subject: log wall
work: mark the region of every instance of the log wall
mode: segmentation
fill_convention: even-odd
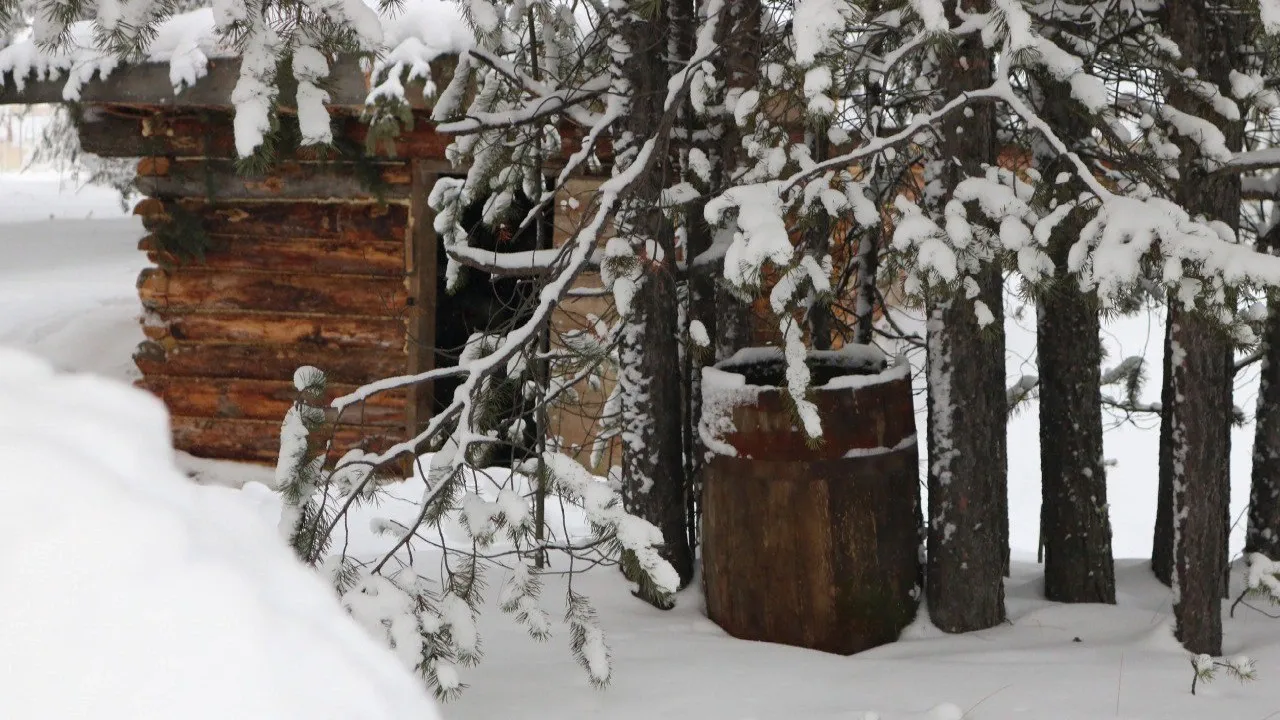
[[[296,395],[291,379],[298,366],[315,365],[329,374],[331,398],[376,379],[430,368],[433,342],[419,343],[419,337],[433,338],[435,299],[435,240],[425,200],[447,141],[425,129],[401,140],[396,148],[409,154],[364,163],[299,158],[280,163],[266,177],[246,177],[234,171],[229,115],[212,113],[167,113],[113,115],[81,126],[85,148],[104,154],[146,153],[138,167],[137,187],[146,197],[135,208],[147,232],[138,245],[153,263],[137,279],[147,340],[135,351],[141,386],[162,398],[172,412],[175,447],[201,457],[270,462],[278,456],[280,423]],[[429,389],[380,395],[342,417],[351,427],[337,437],[341,451],[358,442],[374,450],[404,438],[409,425],[419,427],[431,411]],[[180,252],[175,236],[201,237],[202,258]],[[373,188],[358,178],[371,176],[379,180]],[[349,132],[358,136],[361,126],[352,120]]]
[[[150,226],[172,221],[174,207],[199,216],[211,242],[202,262],[183,261],[163,251],[154,233],[142,238],[140,247],[156,265],[141,272],[138,282],[147,339],[134,355],[143,376],[139,384],[163,398],[174,416],[175,440],[178,448],[203,457],[271,461],[278,455],[280,422],[295,397],[291,377],[300,365],[315,365],[329,373],[331,393],[340,394],[372,380],[405,372],[408,367],[408,324],[412,306],[406,283],[406,253],[403,229],[407,226],[408,204],[379,205],[369,201],[243,200],[196,204],[172,196],[143,201],[138,207]],[[363,420],[385,440],[400,439],[405,422],[405,396],[375,397],[364,410]],[[374,227],[396,224],[400,233],[375,233]],[[263,215],[290,218],[296,222],[263,222]]]

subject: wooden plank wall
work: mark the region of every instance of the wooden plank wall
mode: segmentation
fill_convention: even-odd
[[[345,393],[366,382],[404,372],[408,366],[406,323],[410,306],[405,280],[405,251],[409,212],[408,203],[381,205],[372,201],[337,201],[230,199],[213,202],[171,196],[145,200],[136,208],[150,232],[139,244],[156,266],[145,269],[137,280],[147,339],[134,356],[143,376],[139,384],[164,399],[172,414],[176,446],[197,456],[270,462],[278,455],[280,423],[296,395],[291,379],[298,366],[315,365],[330,377],[330,396]],[[181,213],[197,216],[212,243],[202,263],[184,262],[163,251],[159,233]],[[405,422],[403,394],[374,397],[353,420],[362,420],[374,442],[400,439]],[[354,427],[345,441],[353,441],[358,433]]]
[[[433,342],[419,343],[416,335],[434,319],[434,289],[420,282],[420,264],[429,262],[433,279],[435,242],[425,196],[434,180],[431,163],[411,158],[440,157],[448,140],[420,131],[403,137],[397,149],[408,155],[370,160],[381,184],[376,194],[357,179],[369,170],[353,163],[302,157],[278,164],[266,177],[246,177],[234,171],[230,116],[224,113],[148,113],[107,115],[80,127],[85,148],[106,155],[142,154],[136,187],[147,197],[135,207],[147,232],[138,245],[153,263],[137,279],[146,339],[134,353],[142,376],[137,384],[163,398],[172,413],[175,447],[201,457],[273,463],[278,455],[281,421],[296,396],[292,378],[297,367],[312,364],[328,373],[331,398],[365,383],[421,367],[420,356],[433,357]],[[344,415],[338,443],[341,452],[357,443],[375,450],[404,438],[406,426],[423,422],[420,412],[407,413],[408,392],[383,394]],[[207,242],[199,260],[172,251],[173,234],[191,235],[195,226]],[[414,390],[413,408],[430,407],[429,395]],[[415,244],[431,248],[430,257],[416,258]],[[362,129],[352,120],[352,135]]]

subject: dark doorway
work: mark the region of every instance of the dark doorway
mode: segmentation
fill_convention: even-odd
[[[435,368],[455,366],[469,339],[476,333],[503,335],[529,319],[539,282],[529,278],[495,277],[481,270],[462,268],[461,283],[454,293],[447,292],[447,257],[443,240],[438,240]],[[550,247],[553,235],[553,208],[549,203],[537,222],[520,230],[520,225],[536,203],[520,192],[513,200],[509,211],[497,227],[487,227],[483,221],[485,199],[474,202],[463,213],[462,225],[472,247],[503,252],[525,251]],[[525,419],[525,430],[520,440],[495,445],[485,459],[488,463],[505,465],[531,454],[536,444],[535,410],[524,401],[519,382],[501,376],[493,384],[487,421],[507,427],[518,418]],[[450,404],[461,381],[456,378],[445,378],[434,382],[434,413],[440,413]]]

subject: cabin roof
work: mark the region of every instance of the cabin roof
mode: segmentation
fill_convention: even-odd
[[[33,71],[24,76],[21,85],[15,83],[11,74],[6,75],[0,93],[0,104],[31,104],[73,102],[126,106],[185,109],[213,108],[230,109],[233,105],[231,97],[239,77],[241,61],[237,57],[209,59],[204,76],[175,92],[171,79],[169,63],[149,62],[124,65],[80,84],[76,98],[70,100],[65,96],[68,80],[66,75],[43,76]],[[364,106],[371,90],[369,76],[356,58],[345,58],[333,63],[326,87],[330,95],[329,107],[357,109]],[[414,109],[430,108],[430,103],[423,91],[424,81],[406,83],[406,98]],[[278,105],[284,108],[296,107],[294,97],[296,85],[281,78]],[[455,58],[449,55],[432,62],[432,72],[448,77]]]
[[[0,50],[0,104],[76,102],[164,107],[232,107],[231,94],[237,82],[241,63],[235,50],[226,46],[218,35],[213,9],[204,8],[174,15],[157,25],[155,36],[136,62],[124,63],[98,47],[95,39],[101,32],[92,20],[70,25],[67,41],[55,49],[43,47],[27,36]],[[474,35],[449,0],[402,0],[399,10],[377,14],[382,26],[382,45],[376,62],[342,57],[333,62],[326,84],[332,107],[362,107],[372,95],[402,94],[413,107],[426,108],[444,79],[436,74],[443,64],[451,69],[457,55],[472,46]],[[294,88],[290,78],[280,77],[280,106],[293,107]],[[401,84],[406,72],[412,82]]]

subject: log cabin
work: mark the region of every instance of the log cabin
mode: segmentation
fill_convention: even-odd
[[[368,127],[359,117],[371,88],[369,74],[357,61],[333,63],[329,109],[336,119],[335,152],[288,151],[263,175],[237,171],[231,95],[239,73],[239,59],[210,60],[204,76],[175,93],[168,63],[131,64],[77,85],[76,126],[83,150],[106,158],[138,158],[136,188],[143,197],[134,209],[145,229],[138,246],[151,262],[137,280],[145,339],[135,352],[139,386],[162,398],[171,412],[175,448],[199,457],[273,463],[278,453],[280,421],[297,394],[291,380],[297,367],[311,364],[327,372],[331,397],[381,378],[424,371],[453,362],[468,336],[513,311],[514,281],[470,282],[456,296],[444,292],[443,244],[434,232],[428,196],[438,177],[466,173],[445,158],[453,138],[436,132],[426,101],[415,101],[413,127],[371,152],[364,147]],[[347,424],[338,444],[379,449],[417,433],[452,390],[427,383],[371,398]],[[62,103],[68,85],[46,71],[15,79],[11,73],[0,94],[2,104]],[[497,237],[480,226],[480,201],[463,221],[477,247],[494,247]],[[533,249],[536,228],[503,239],[505,250]],[[563,240],[572,218],[556,224],[549,209],[541,236]],[[571,181],[563,195],[586,195],[599,180],[586,174]],[[435,82],[447,82],[456,58],[446,55],[431,63]],[[561,158],[579,148],[577,135],[565,126]],[[571,325],[577,313],[565,310],[556,324]],[[288,111],[291,88],[281,88],[281,108]],[[558,158],[549,158],[545,171],[557,172]]]

